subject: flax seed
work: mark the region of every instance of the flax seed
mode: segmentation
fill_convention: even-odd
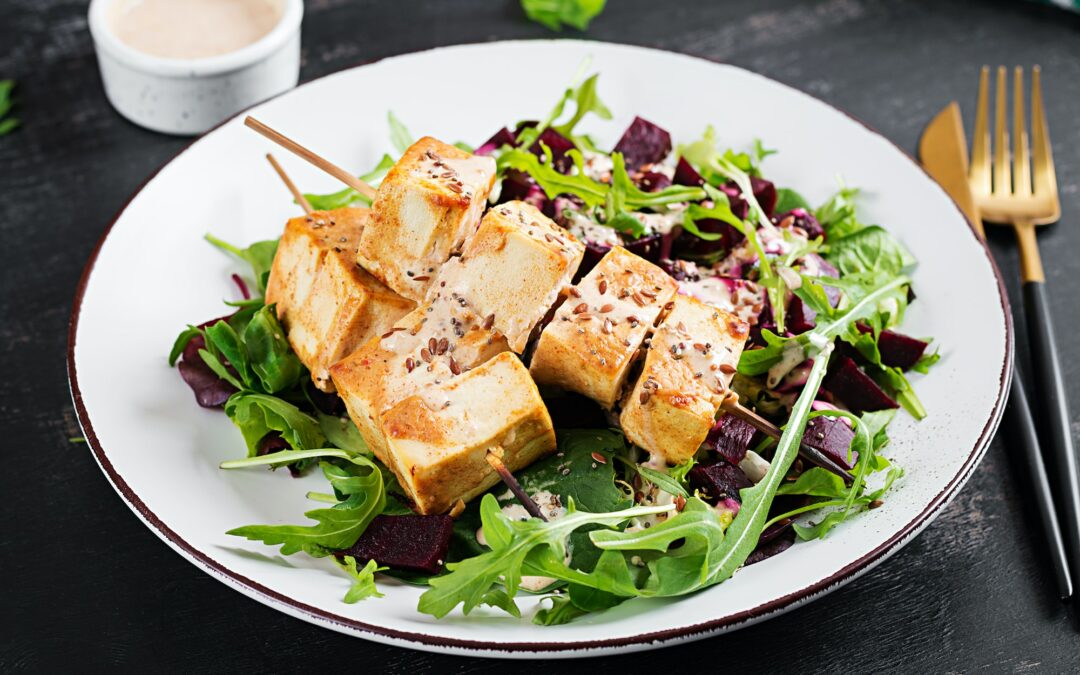
[[[718,366],[718,368],[722,373],[727,374],[731,374],[735,373],[737,369],[732,365],[727,363],[723,363]]]
[[[570,295],[576,298],[581,298],[582,296],[581,292],[575,287],[571,286],[569,290]]]
[[[651,396],[651,392],[647,390],[643,390],[639,396],[639,402],[643,405],[647,403]]]
[[[452,356],[451,355],[449,362],[449,366],[451,371],[454,375],[458,375],[462,372],[460,366]]]
[[[593,460],[600,464],[606,464],[607,462],[605,456],[598,452],[591,452],[591,456]]]
[[[449,343],[447,338],[443,337],[438,341],[437,348],[437,355],[444,355],[449,347]]]
[[[411,373],[416,366],[416,361],[410,357],[405,360],[405,365],[407,372]]]
[[[432,359],[431,352],[427,348],[423,348],[420,353],[421,358],[425,363],[431,363]]]
[[[580,314],[587,311],[588,307],[587,303],[583,302],[574,307],[573,313]]]
[[[609,303],[604,305],[599,309],[600,313],[607,313],[611,312],[614,308],[614,304]]]
[[[483,323],[483,327],[485,330],[489,330],[493,327],[495,319],[495,314],[493,313],[488,315],[485,319]]]
[[[426,275],[421,275],[423,276],[417,276],[412,279],[415,281],[421,282],[430,280],[430,277]]]
[[[435,337],[431,337],[428,341],[427,345],[429,352],[433,355],[437,353],[438,346],[438,342]]]
[[[606,293],[608,286],[606,279],[600,279],[598,286],[599,293],[602,295]]]

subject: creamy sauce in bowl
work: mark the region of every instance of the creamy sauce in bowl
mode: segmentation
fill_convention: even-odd
[[[109,7],[108,25],[117,38],[128,47],[149,55],[172,59],[188,60],[212,57],[236,51],[252,44],[269,34],[280,21],[284,13],[284,3],[280,0],[118,0]]]

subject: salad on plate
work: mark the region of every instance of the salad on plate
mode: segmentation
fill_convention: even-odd
[[[914,258],[885,228],[859,220],[856,190],[843,186],[823,204],[812,206],[795,189],[768,181],[764,166],[775,152],[756,140],[747,149],[725,149],[721,131],[707,126],[701,138],[677,145],[660,125],[637,116],[611,149],[577,129],[587,116],[611,119],[594,75],[567,88],[547,117],[502,128],[478,147],[413,136],[391,113],[389,133],[400,157],[385,156],[362,180],[378,189],[302,195],[306,213],[288,221],[280,239],[238,247],[207,234],[209,242],[251,265],[250,278],[233,275],[240,295],[220,318],[187,326],[168,356],[203,407],[220,408],[239,429],[247,452],[222,469],[271,469],[294,476],[317,472],[329,483],[297,525],[243,525],[228,534],[336,563],[349,579],[344,602],[378,596],[385,582],[422,585],[418,611],[438,617],[487,605],[521,617],[518,595],[540,594],[533,622],[559,625],[635,598],[681,596],[726,581],[744,567],[785,551],[798,541],[822,538],[846,519],[882,506],[903,470],[885,458],[888,425],[901,410],[919,420],[927,415],[909,379],[939,359],[927,341],[898,330],[911,300]]]

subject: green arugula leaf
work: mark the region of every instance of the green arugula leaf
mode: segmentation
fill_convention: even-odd
[[[447,565],[448,574],[430,579],[430,589],[421,596],[418,606],[419,611],[441,619],[460,604],[466,615],[486,600],[492,586],[500,580],[505,590],[507,607],[517,608],[512,598],[520,586],[523,564],[536,549],[550,549],[550,554],[561,560],[566,556],[566,539],[572,532],[585,525],[597,525],[616,526],[632,518],[673,511],[674,506],[633,507],[609,513],[593,513],[578,511],[572,500],[568,503],[568,513],[561,518],[547,522],[534,519],[523,521],[512,521],[503,514],[495,497],[489,493],[482,500],[480,510],[485,536],[492,550],[480,555]]]
[[[356,559],[352,556],[344,556],[343,561],[335,561],[353,580],[351,587],[342,600],[349,605],[371,597],[384,597],[383,593],[379,592],[376,586],[374,577],[375,573],[383,571],[388,568],[378,567],[376,560],[371,560],[362,568],[358,570]]]
[[[609,190],[608,186],[593,180],[584,175],[566,175],[559,172],[548,163],[543,163],[534,153],[518,148],[510,148],[501,154],[497,161],[500,174],[509,168],[525,172],[534,178],[550,199],[562,194],[569,194],[579,197],[588,207],[596,207],[604,204]],[[575,162],[583,162],[580,153],[571,149],[570,153]]]
[[[909,272],[915,266],[915,259],[899,241],[883,228],[875,225],[866,227],[846,236],[829,240],[826,259],[837,267],[842,276],[874,275],[875,278],[890,277]]]
[[[238,392],[230,397],[225,405],[225,413],[241,431],[248,449],[248,457],[256,457],[259,442],[269,433],[278,431],[294,451],[315,449],[323,447],[327,439],[317,420],[290,403],[274,396],[244,392]]]
[[[553,31],[559,32],[565,24],[582,31],[586,30],[591,20],[603,11],[606,0],[521,0],[521,5],[529,19],[545,26]]]
[[[806,495],[819,497],[846,498],[848,492],[848,488],[839,476],[819,467],[812,467],[801,474],[795,482],[782,484],[776,493],[780,495]]]
[[[589,613],[575,606],[568,595],[551,595],[543,599],[550,601],[550,607],[543,607],[534,615],[533,623],[546,626],[566,624],[575,619]]]
[[[342,501],[332,508],[318,509],[306,512],[305,517],[316,521],[317,525],[251,525],[230,530],[226,533],[273,546],[279,546],[283,556],[302,551],[314,557],[324,557],[353,545],[374,517],[383,511],[386,501],[382,474],[377,464],[362,456],[350,456],[342,450],[324,450],[322,456],[346,459],[348,463],[344,467],[324,462],[321,465],[336,494]],[[258,459],[270,458],[273,463],[286,463],[294,461],[293,457],[306,451],[284,451]],[[311,451],[307,451],[305,458],[311,457]],[[253,462],[243,459],[249,467]]]
[[[630,460],[620,456],[615,457],[628,468],[636,473],[645,481],[654,485],[661,490],[675,496],[690,497],[689,493],[680,483],[678,479],[665,472],[657,470]]]
[[[818,323],[812,330],[791,338],[782,338],[767,328],[761,332],[766,344],[764,348],[743,351],[738,367],[741,374],[751,376],[762,375],[783,359],[796,365],[806,358],[809,349],[828,343],[845,332],[854,323],[880,311],[880,305],[906,300],[907,287],[911,281],[907,277],[899,276],[874,289],[846,308]],[[785,359],[785,350],[802,351],[802,358]],[[832,283],[833,279],[822,279],[821,281]]]
[[[414,140],[412,135],[401,121],[392,111],[388,111],[387,116],[390,132],[391,141],[395,148],[399,154],[404,154],[409,147],[413,144]]]
[[[7,116],[15,104],[12,95],[15,85],[15,81],[11,79],[0,80],[0,136],[5,135],[15,130],[22,123],[19,119]]]
[[[866,227],[856,219],[854,198],[858,195],[858,190],[841,185],[840,189],[828,200],[814,212],[816,218],[822,226],[828,239],[839,239],[854,233]]]
[[[204,238],[215,247],[232,254],[246,262],[251,266],[257,289],[260,295],[264,294],[268,277],[278,246],[278,240],[272,240],[256,242],[246,248],[240,248],[207,233]]]
[[[305,193],[304,196],[314,210],[332,210],[358,204],[370,205],[373,200],[351,188],[345,188],[336,192],[325,194],[317,194]],[[363,181],[377,187],[385,175],[395,164],[394,160],[389,154],[384,154],[374,169],[358,177]]]

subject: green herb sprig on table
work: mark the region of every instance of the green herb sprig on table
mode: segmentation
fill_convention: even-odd
[[[590,22],[603,11],[607,0],[521,0],[521,4],[529,19],[545,26],[554,31],[561,31],[564,24],[571,26],[582,31],[586,30]]]
[[[13,92],[16,85],[15,81],[11,79],[0,80],[0,136],[9,134],[21,125],[21,121],[17,118],[10,116],[10,113],[14,105]]]

